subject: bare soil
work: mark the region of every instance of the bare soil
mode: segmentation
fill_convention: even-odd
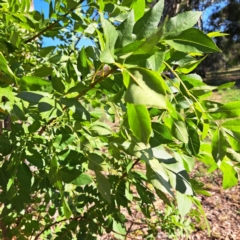
[[[240,240],[240,183],[236,186],[226,190],[222,189],[222,177],[220,171],[208,174],[206,168],[201,163],[197,163],[195,168],[191,175],[192,178],[205,183],[205,189],[212,195],[208,197],[200,195],[198,197],[201,201],[208,221],[210,226],[210,236],[207,230],[202,216],[199,217],[203,220],[199,223],[196,223],[195,231],[190,236],[181,238],[175,238],[181,240]],[[133,204],[131,207],[132,215],[129,215],[126,209],[123,209],[122,212],[126,217],[128,221],[127,225],[128,233],[126,240],[146,239],[143,237],[146,232],[147,226],[143,223],[144,215],[139,211],[137,206]],[[162,230],[160,226],[157,228],[159,232],[155,240],[169,240],[174,238],[169,238]],[[163,209],[164,207],[163,201],[159,199],[154,206],[158,209]],[[101,240],[117,239],[112,234],[103,236]],[[139,170],[144,170],[144,165],[138,165]]]

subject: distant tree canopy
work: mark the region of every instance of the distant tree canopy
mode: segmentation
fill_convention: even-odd
[[[168,16],[171,17],[178,13],[190,10],[194,10],[203,11],[211,6],[212,13],[210,15],[207,21],[203,21],[201,17],[197,24],[198,28],[206,32],[220,31],[229,34],[226,36],[215,39],[216,43],[220,46],[223,52],[211,55],[211,58],[208,58],[204,61],[205,65],[209,66],[212,70],[228,66],[233,66],[239,64],[240,60],[240,0],[226,0],[222,1],[216,0],[168,0],[166,4],[164,12],[164,17]]]
[[[211,16],[210,16],[208,25],[209,30],[225,30],[223,31],[229,34],[227,38],[227,40],[228,44],[232,45],[234,43],[239,43],[240,41],[240,1],[238,0],[228,0],[228,2],[225,7],[221,8],[217,7]]]

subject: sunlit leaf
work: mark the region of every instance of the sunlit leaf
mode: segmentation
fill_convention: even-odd
[[[146,144],[148,143],[151,132],[151,122],[147,109],[144,105],[138,105],[130,104],[130,102],[127,106],[128,119],[129,125],[135,136],[138,140],[145,143]]]

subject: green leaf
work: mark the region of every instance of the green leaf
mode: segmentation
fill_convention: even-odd
[[[59,78],[55,76],[51,79],[52,86],[54,89],[55,90],[60,93],[64,93],[66,88],[65,84],[64,83],[61,78]]]
[[[147,13],[145,13],[143,17],[138,20],[135,24],[133,29],[133,33],[136,34],[138,40],[148,37],[155,32],[157,28],[161,18],[164,6],[164,2],[163,0],[159,0]]]
[[[104,35],[106,43],[105,44],[105,48],[100,57],[101,61],[105,63],[113,63],[114,61],[114,46],[118,36],[118,33],[115,28],[109,21],[105,19],[103,15],[101,15],[101,19]]]
[[[70,145],[74,142],[75,138],[75,135],[69,134],[60,134],[56,136],[55,135],[54,140],[52,145],[58,150],[58,149],[61,150],[68,148],[69,148],[69,144]]]
[[[156,47],[163,34],[164,28],[164,26],[166,21],[164,21],[161,25],[156,31],[155,33],[154,33],[144,41],[136,41],[127,45],[118,51],[117,50],[116,55],[120,57],[122,59],[127,59],[127,62],[138,62],[145,59],[149,58],[152,55],[157,51],[160,49]]]
[[[187,74],[193,71],[207,56],[206,54],[206,56],[198,60],[195,60],[187,63],[183,65],[182,66],[177,68],[176,71],[186,74]]]
[[[226,33],[222,33],[218,31],[219,32],[211,32],[207,34],[208,36],[212,38],[217,37],[227,36],[230,34]]]
[[[182,217],[183,217],[191,210],[192,204],[191,198],[184,194],[182,194],[178,192],[177,191],[176,196],[178,207],[179,212]]]
[[[130,128],[132,131],[135,137],[140,141],[145,143],[146,144],[148,143],[151,132],[151,121],[147,108],[143,105],[136,105],[128,103],[127,106],[127,108],[128,120]]]
[[[65,198],[63,198],[63,204],[62,202],[63,206],[63,211],[66,218],[67,219],[69,219],[71,217],[72,213],[70,208]]]
[[[32,76],[26,76],[22,78],[19,83],[20,83],[21,89],[21,90],[25,91],[24,90],[36,91],[47,90],[49,93],[52,90],[51,83],[50,81],[46,80],[43,79],[38,77]]]
[[[158,189],[154,189],[156,190],[156,194],[157,194],[159,198],[163,200],[165,204],[168,204],[166,205],[171,206],[171,203],[167,196],[160,190]]]
[[[2,71],[6,74],[12,79],[15,80],[16,78],[10,67],[9,67],[7,62],[5,58],[1,52],[0,53],[0,75],[2,75],[1,71]]]
[[[194,179],[190,179],[190,181],[195,193],[207,196],[211,196],[211,194],[207,191],[203,189],[204,185],[205,184]]]
[[[30,192],[31,188],[31,184],[32,174],[29,168],[26,164],[22,162],[18,165],[17,174],[17,178],[21,186],[21,188],[28,192]]]
[[[79,177],[81,173],[81,171],[74,168],[62,167],[59,171],[60,175],[61,173],[61,178],[63,182],[68,183],[70,183]]]
[[[209,112],[215,120],[216,119],[224,119],[228,118],[239,117],[240,115],[240,101],[237,101],[233,102],[227,103],[212,111],[209,111]]]
[[[226,149],[227,145],[226,138],[223,134],[222,130],[218,128],[214,133],[212,140],[212,155],[216,162],[223,160],[224,157],[226,153]]]
[[[121,48],[127,45],[133,41],[133,37],[132,33],[134,24],[134,15],[133,11],[130,11],[126,19],[119,25],[117,29],[119,33],[118,36],[117,43],[116,41],[116,46],[117,48]]]
[[[239,132],[240,132],[239,123],[239,119],[231,119],[233,120],[229,120],[227,121],[222,123],[221,126],[228,129],[232,131]]]
[[[42,97],[38,104],[38,111],[39,111],[42,118],[45,119],[51,119],[56,118],[62,115],[62,111],[61,107],[59,103],[56,103],[54,99],[50,99],[49,97]]]
[[[113,219],[113,228],[114,234],[117,239],[125,239],[123,238],[125,237],[121,236],[126,234],[126,230],[122,223],[118,222],[117,221]],[[117,234],[118,232],[119,234]],[[119,235],[120,233],[121,235]]]
[[[196,156],[199,152],[200,146],[200,142],[199,135],[197,131],[197,130],[192,127],[188,126],[188,138],[189,138],[188,142],[188,146],[193,156]]]
[[[37,168],[42,168],[44,166],[43,159],[43,158],[39,152],[34,149],[29,149],[29,147],[27,152],[26,150],[26,159],[33,165],[39,167]]]
[[[87,55],[85,51],[85,50],[84,46],[79,53],[77,61],[77,67],[78,69],[81,73],[83,79],[89,74],[90,70],[88,62]]]
[[[223,173],[223,182],[222,184],[224,189],[226,189],[237,185],[238,183],[238,175],[237,171],[236,171],[231,163],[231,162],[225,160],[221,162],[220,167],[220,168]]]
[[[96,171],[100,171],[103,170],[104,163],[104,159],[99,155],[94,153],[90,153],[88,156],[89,162],[89,166],[88,164],[89,169]]]
[[[177,32],[181,32],[193,27],[196,24],[202,13],[203,12],[195,11],[185,11],[187,12],[180,13],[174,17],[170,18],[167,22],[165,28],[164,36],[165,36],[177,33]]]
[[[147,173],[146,175],[148,179],[153,185],[155,188],[161,191],[169,194],[173,196],[175,196],[174,195],[171,189],[171,185],[170,184],[168,175],[165,169],[159,161],[160,160],[154,159],[147,161],[148,165],[147,166]]]
[[[226,154],[226,155],[229,159],[233,161],[238,162],[240,163],[240,154],[236,152],[232,149],[229,149],[228,147]]]
[[[188,143],[189,139],[189,135],[185,124],[183,121],[173,121],[172,124],[171,133],[172,131],[173,136],[184,143]]]
[[[227,129],[224,129],[224,130],[227,135],[227,137],[226,141],[228,141],[228,142],[235,151],[240,152],[240,133],[238,132],[231,131]]]
[[[83,173],[79,175],[76,179],[71,182],[73,184],[79,186],[86,185],[92,183],[93,180],[92,179],[90,175]]]
[[[62,104],[66,105],[72,114],[73,118],[76,120],[81,121],[85,120],[89,121],[91,117],[90,118],[90,114],[86,109],[77,99],[73,98],[62,98],[61,101]]]
[[[159,70],[163,63],[165,55],[165,52],[157,52],[149,58],[147,59],[147,63],[146,67],[154,71],[159,71]]]
[[[96,176],[97,186],[98,190],[103,198],[108,202],[109,202],[110,204],[111,200],[110,185],[107,178],[100,172],[99,171],[95,171]]]
[[[165,42],[175,49],[182,52],[191,53],[191,52],[196,53],[206,53],[217,52],[221,52],[221,51],[216,45],[212,39],[199,30],[194,28],[192,28],[184,31],[180,33],[176,33],[168,36],[164,39]]]
[[[134,12],[135,20],[136,21],[141,18],[144,14],[145,8],[145,0],[134,0],[131,6],[131,8],[132,8]]]
[[[34,74],[32,74],[38,77],[47,77],[52,75],[53,69],[54,68],[50,67],[43,66],[34,70]]]
[[[92,132],[96,135],[102,136],[111,135],[113,134],[113,132],[109,126],[105,123],[98,121],[93,123],[92,123],[89,129]]]
[[[39,102],[44,96],[38,93],[32,92],[28,92],[22,91],[24,92],[21,92],[16,96],[30,103],[36,104],[39,103]]]
[[[132,103],[138,105],[143,105],[156,107],[166,109],[167,107],[167,101],[165,97],[167,87],[164,81],[158,73],[145,69],[135,67],[137,68],[131,68],[127,70],[130,76],[130,83],[124,85],[127,85],[127,90],[125,98],[127,102]]]
[[[15,94],[17,94],[13,92],[13,88],[12,86],[9,86],[5,87],[0,87],[0,96],[3,97],[3,96],[7,97],[8,100],[13,104],[15,100]],[[18,98],[18,95],[17,96]]]
[[[173,142],[173,139],[171,134],[167,127],[160,123],[153,122],[152,124],[152,128],[154,135],[154,136],[150,138],[150,143],[151,147],[155,147],[161,145],[161,144],[165,144]]]

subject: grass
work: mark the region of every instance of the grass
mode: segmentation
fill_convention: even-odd
[[[215,92],[214,91],[211,97],[208,99],[210,100],[219,102],[224,103],[236,101],[239,101],[240,99],[240,89],[236,87],[232,87],[234,88],[224,90],[220,90]]]

